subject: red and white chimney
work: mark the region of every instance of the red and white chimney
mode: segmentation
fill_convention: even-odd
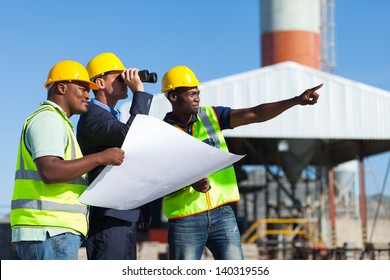
[[[260,0],[261,24],[261,56],[262,66],[266,66],[285,61],[293,61],[313,68],[320,69],[321,65],[320,35],[321,13],[320,0]]]

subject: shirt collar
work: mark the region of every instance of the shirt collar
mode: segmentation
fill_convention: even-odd
[[[117,109],[110,108],[109,106],[99,101],[94,98],[91,98],[90,102],[110,112],[118,119],[120,119],[121,112]]]
[[[183,128],[189,127],[190,126],[198,120],[197,115],[192,115],[192,118],[188,126],[177,122],[173,120],[172,116],[172,112],[168,112],[170,113],[167,113],[164,119],[167,123],[174,125],[175,124]]]
[[[65,111],[57,104],[49,100],[46,100],[42,102],[41,105],[49,105],[53,107],[57,110],[57,112],[61,114],[64,119],[68,122],[72,129],[73,129],[73,124],[69,119],[67,116]]]

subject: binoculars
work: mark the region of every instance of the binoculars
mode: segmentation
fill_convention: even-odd
[[[156,83],[157,81],[157,74],[155,72],[151,72],[151,73],[147,70],[140,70],[138,73],[139,76],[141,81],[143,82],[152,83]]]
[[[141,81],[143,82],[152,83],[156,83],[157,81],[157,74],[153,72],[151,73],[147,70],[141,70],[138,72],[138,76],[139,76]],[[118,75],[117,79],[119,79],[122,83],[123,81],[122,76],[120,75]]]

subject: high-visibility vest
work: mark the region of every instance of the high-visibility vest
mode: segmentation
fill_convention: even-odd
[[[228,203],[235,202],[240,199],[235,172],[233,166],[230,166],[208,176],[211,188],[207,193],[202,193],[197,191],[190,186],[188,186],[178,191],[164,197],[163,202],[163,209],[165,216],[169,219],[184,217],[207,211]],[[198,116],[198,120],[193,124],[192,135],[198,139],[210,143],[214,146],[224,151],[228,152],[228,148],[220,127],[215,111],[212,107],[201,107]]]
[[[81,233],[86,237],[88,226],[87,215],[88,209],[87,205],[81,203],[77,200],[87,187],[87,179],[86,174],[74,180],[64,183],[46,184],[42,181],[32,157],[25,144],[25,132],[30,119],[39,113],[48,110],[52,111],[60,115],[63,120],[68,132],[68,143],[65,151],[64,160],[70,160],[82,157],[82,153],[68,119],[60,113],[60,110],[48,104],[43,105],[27,119],[24,125],[19,146],[15,177],[14,190],[11,205],[11,211],[10,215],[11,227],[38,227],[67,228]]]

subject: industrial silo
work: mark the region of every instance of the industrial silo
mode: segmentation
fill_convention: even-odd
[[[320,43],[321,13],[320,0],[261,0],[260,12],[261,28],[261,54],[262,66],[266,66],[286,61],[292,61],[318,69],[320,69],[320,64],[321,60],[320,53]]]

